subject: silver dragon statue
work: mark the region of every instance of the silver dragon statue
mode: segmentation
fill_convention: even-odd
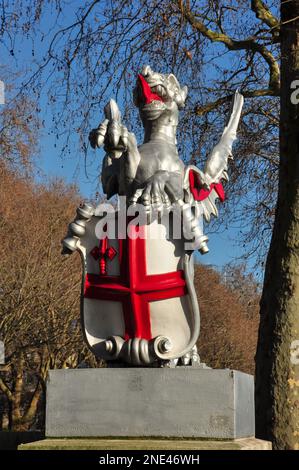
[[[129,132],[121,119],[121,114],[115,101],[111,99],[104,109],[105,119],[98,127],[90,132],[89,138],[92,148],[104,147],[106,153],[103,162],[101,178],[103,189],[108,199],[115,195],[126,197],[126,231],[125,236],[107,234],[107,225],[111,216],[87,203],[77,209],[77,216],[69,226],[68,233],[63,242],[63,253],[68,254],[78,250],[82,258],[83,274],[81,301],[81,313],[84,336],[89,347],[98,357],[135,366],[198,365],[200,361],[195,347],[199,336],[200,316],[193,280],[192,252],[197,249],[203,254],[208,251],[208,238],[203,231],[203,221],[208,223],[212,215],[217,217],[216,199],[224,200],[223,180],[228,180],[228,161],[232,156],[232,146],[235,138],[243,104],[243,96],[237,91],[234,96],[229,119],[218,144],[213,149],[202,171],[195,166],[185,166],[178,154],[176,136],[180,110],[184,108],[188,90],[186,86],[181,87],[175,75],[156,73],[146,65],[139,74],[134,92],[134,102],[139,111],[144,130],[144,143],[138,146],[134,133]],[[132,220],[134,208],[140,212],[141,208],[147,216],[142,223]],[[182,228],[181,236],[175,236],[173,229],[169,230],[169,220]],[[120,224],[120,209],[113,214],[116,224]]]

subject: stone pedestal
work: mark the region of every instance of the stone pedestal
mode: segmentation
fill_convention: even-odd
[[[247,438],[227,440],[187,439],[161,439],[146,438],[142,439],[132,438],[63,438],[50,438],[28,444],[19,445],[18,450],[77,450],[110,451],[134,451],[139,450],[148,451],[184,451],[187,453],[190,451],[213,450],[271,450],[272,446],[270,442],[261,440],[252,437]]]
[[[46,423],[46,434],[47,438],[78,437],[167,437],[221,439],[236,439],[254,436],[254,404],[253,377],[240,372],[226,369],[222,370],[202,369],[182,367],[173,369],[165,368],[124,368],[57,370],[50,371],[47,388]]]

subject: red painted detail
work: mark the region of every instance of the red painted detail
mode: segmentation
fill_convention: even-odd
[[[97,246],[95,247],[90,251],[90,255],[97,261],[99,258],[100,254],[99,247]]]
[[[158,95],[152,92],[150,87],[146,80],[145,79],[140,73],[138,76],[138,78],[140,82],[143,94],[145,101],[146,104],[150,104],[154,100],[163,102],[163,99]]]
[[[107,274],[106,257],[106,252],[108,248],[108,243],[107,236],[100,241],[100,246],[99,250],[100,254],[99,258],[100,274],[105,275]]]
[[[107,258],[108,256],[109,260],[113,260],[117,253],[117,252],[114,247],[110,246],[107,251],[106,254],[107,252]]]
[[[213,183],[211,184],[209,189],[208,190],[202,187],[199,177],[198,172],[197,174],[194,170],[190,170],[189,175],[189,183],[191,192],[193,196],[196,201],[202,201],[207,198],[213,189],[216,191],[221,202],[224,202],[225,198],[225,194],[223,186],[221,183]]]
[[[140,228],[130,224],[128,228],[129,236],[126,240],[118,240],[119,246],[118,252],[122,254],[119,258],[120,264],[120,275],[116,276],[89,274],[86,275],[84,297],[89,298],[122,302],[125,326],[125,339],[134,338],[143,338],[148,340],[152,338],[150,315],[150,302],[177,297],[181,297],[187,294],[187,290],[183,270],[173,272],[153,275],[147,274],[146,263],[146,239],[134,237]]]
[[[90,251],[90,255],[96,260],[99,260],[100,274],[105,275],[107,274],[107,260],[108,260],[112,261],[116,255],[118,253],[117,252],[114,247],[110,246],[109,248],[108,243],[108,241],[107,236],[100,241],[100,245],[99,247],[95,247]]]

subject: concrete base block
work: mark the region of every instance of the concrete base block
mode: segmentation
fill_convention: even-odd
[[[237,371],[188,368],[119,368],[97,369],[56,370],[50,371],[47,389],[46,422],[46,437],[175,437],[219,439],[232,439],[250,437],[255,435],[254,421],[253,377]]]
[[[52,439],[47,439],[32,443],[19,445],[18,450],[95,450],[99,451],[103,450],[107,451],[134,450],[160,450],[175,451],[179,450],[183,451],[206,450],[271,450],[272,446],[270,442],[253,438],[236,439],[223,441],[219,440],[175,440],[163,439],[159,440],[155,439],[95,439],[97,438],[87,439],[82,438],[80,439],[60,439],[56,438]]]

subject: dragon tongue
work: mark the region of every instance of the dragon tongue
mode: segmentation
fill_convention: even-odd
[[[145,79],[140,73],[138,76],[142,89],[143,95],[145,99],[145,103],[148,104],[155,100],[158,101],[162,101],[163,103],[163,99],[158,95],[154,93],[153,94],[149,85]]]

